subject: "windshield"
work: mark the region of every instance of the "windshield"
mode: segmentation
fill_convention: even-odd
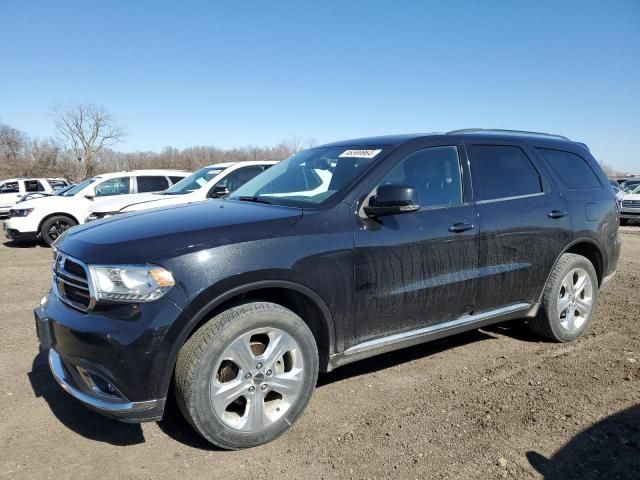
[[[69,197],[73,196],[81,191],[86,187],[100,178],[101,177],[94,177],[85,180],[60,193],[59,196]]]
[[[225,168],[217,167],[205,167],[197,171],[173,185],[173,186],[161,193],[163,194],[174,195],[186,194],[200,189],[216,176],[225,170]]]
[[[317,207],[326,202],[335,195],[342,192],[380,156],[381,149],[351,149],[347,147],[324,147],[303,151],[272,167],[248,182],[233,193],[230,199],[299,207]]]

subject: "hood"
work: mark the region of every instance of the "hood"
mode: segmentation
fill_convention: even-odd
[[[162,195],[155,193],[141,193],[137,194],[118,195],[101,199],[98,197],[94,198],[93,204],[89,210],[89,212],[117,212],[129,206],[139,204],[139,203],[152,201],[163,197]]]
[[[296,222],[302,215],[302,210],[293,208],[226,200],[210,200],[198,203],[123,215],[82,225],[67,231],[56,245],[62,252],[91,264],[102,264],[147,263],[178,250],[188,251],[205,245],[214,246],[257,240],[277,236],[279,232]]]
[[[125,207],[121,208],[121,212],[125,213],[162,207],[166,207],[174,205],[185,205],[191,203],[203,201],[204,198],[195,196],[194,193],[199,191],[197,189],[195,192],[191,192],[187,194],[171,195],[158,195],[130,204]]]
[[[623,200],[640,200],[640,194],[627,194],[623,196]]]
[[[36,198],[27,200],[16,204],[14,208],[18,209],[36,208],[40,206],[53,207],[59,205],[68,205],[72,203],[74,197],[50,196],[44,196]]]

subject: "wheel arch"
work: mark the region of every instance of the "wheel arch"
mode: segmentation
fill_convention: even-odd
[[[229,290],[208,301],[195,312],[183,325],[178,333],[169,357],[166,372],[165,390],[168,390],[174,372],[179,351],[188,339],[207,321],[218,313],[234,306],[252,301],[267,301],[278,304],[293,311],[303,320],[312,331],[318,347],[320,366],[320,371],[327,371],[330,356],[335,352],[335,330],[333,318],[328,307],[322,298],[310,288],[295,282],[280,280],[267,280],[245,284]]]
[[[604,255],[602,247],[593,239],[587,237],[583,237],[574,240],[563,249],[557,257],[548,273],[544,284],[538,298],[540,304],[544,291],[553,270],[556,266],[562,255],[566,253],[572,253],[580,255],[586,258],[591,262],[595,269],[598,282],[598,286],[601,286],[604,274]]]
[[[41,228],[45,221],[55,216],[63,216],[72,219],[77,225],[80,223],[77,218],[73,215],[65,212],[55,212],[53,213],[47,214],[46,216],[41,219],[38,225],[37,234],[40,235]]]

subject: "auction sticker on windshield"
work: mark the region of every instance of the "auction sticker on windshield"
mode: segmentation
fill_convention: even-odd
[[[359,149],[355,150],[347,150],[338,156],[341,158],[367,158],[371,159],[381,152],[381,149]]]

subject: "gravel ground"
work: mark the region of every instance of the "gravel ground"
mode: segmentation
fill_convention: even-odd
[[[163,422],[134,425],[113,422],[87,410],[60,389],[50,375],[45,358],[38,353],[32,310],[50,284],[50,249],[37,246],[18,248],[9,244],[0,245],[0,296],[5,314],[0,324],[0,478],[220,478],[252,479],[273,478],[420,478],[546,478],[551,479],[640,478],[640,265],[640,227],[623,227],[623,252],[616,277],[602,293],[596,319],[588,335],[571,344],[545,343],[529,333],[523,322],[513,322],[366,360],[322,376],[308,409],[291,431],[271,444],[245,451],[229,452],[216,450],[198,437],[171,404]]]

